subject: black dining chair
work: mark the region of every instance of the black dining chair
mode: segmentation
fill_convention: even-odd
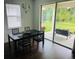
[[[12,34],[17,35],[15,34],[19,34],[19,28],[13,28],[12,30]]]
[[[37,49],[39,45],[39,42],[42,42],[42,47],[44,47],[44,32],[42,31],[40,32],[41,34],[33,38],[33,45],[35,40],[37,43]]]
[[[31,39],[29,37],[27,38],[28,35],[30,35],[29,33],[25,33],[23,34],[23,38],[22,39],[18,41],[18,51],[22,51],[24,54],[27,49],[31,52]],[[28,48],[26,49],[26,48]]]
[[[24,31],[29,31],[30,29],[30,27],[28,26],[26,27],[24,27]]]

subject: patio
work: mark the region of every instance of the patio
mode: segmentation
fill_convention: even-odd
[[[70,36],[69,35],[67,39],[67,37],[56,33],[54,39],[54,41],[65,46],[70,47],[68,48],[73,48],[73,44],[75,36],[76,35],[72,34]],[[45,34],[45,38],[50,39],[48,40],[53,40],[53,36],[52,38],[53,34],[52,33],[54,32],[46,32]]]

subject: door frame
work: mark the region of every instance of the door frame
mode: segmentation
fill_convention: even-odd
[[[42,7],[43,5],[40,5],[40,8],[39,9],[40,11],[39,11],[39,14],[40,16],[39,16],[39,30],[41,30],[41,23],[42,23]],[[53,35],[52,35],[52,40],[49,41],[52,41],[52,42],[54,41],[54,37],[53,36],[54,36],[55,24],[56,23],[55,17],[57,16],[55,15],[56,14],[56,10],[55,10],[54,16],[55,16],[54,18],[54,22],[53,22],[54,24],[53,24],[53,27],[52,27],[53,29],[52,29]],[[56,7],[56,5],[57,3],[52,3],[52,4],[55,4],[55,7]],[[46,40],[47,38],[45,38]],[[45,4],[48,5],[48,4]],[[56,9],[56,8],[55,8]],[[49,40],[49,39],[48,39]]]

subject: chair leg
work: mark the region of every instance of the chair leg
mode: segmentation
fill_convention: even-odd
[[[22,51],[25,56],[25,51],[23,46],[23,51]]]
[[[42,47],[44,47],[44,41],[42,41]]]
[[[33,45],[34,47],[34,38],[32,43]]]
[[[39,47],[39,42],[37,42],[37,50]]]
[[[31,43],[29,46],[29,51],[31,54]]]

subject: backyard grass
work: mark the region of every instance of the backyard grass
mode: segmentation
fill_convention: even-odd
[[[75,23],[73,22],[74,23],[70,22],[56,22],[56,29],[61,29],[68,30],[73,33],[75,32]]]
[[[67,30],[68,30],[73,33],[75,32],[75,20],[73,19],[75,19],[74,15],[75,17],[75,12],[73,11],[75,11],[74,7],[70,8],[66,8],[68,7],[64,8],[59,8],[57,9],[56,22],[56,29]],[[53,31],[52,30],[53,25],[52,22],[52,16],[53,10],[51,6],[50,4],[48,7],[47,5],[45,10],[43,10],[43,19],[45,28],[45,32]],[[44,8],[44,7],[43,6],[43,8]]]
[[[73,33],[75,32],[75,23],[73,22],[56,22],[56,29],[68,30]],[[53,31],[52,30],[52,26],[53,28],[52,21],[48,20],[47,19],[44,23],[45,27],[45,32]]]
[[[48,20],[47,19],[44,23],[45,28],[45,32],[53,31],[52,30],[52,21]]]

